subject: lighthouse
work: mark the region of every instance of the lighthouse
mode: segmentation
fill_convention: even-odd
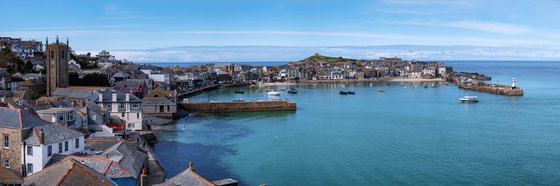
[[[512,89],[515,89],[516,87],[516,81],[514,76],[512,79]]]

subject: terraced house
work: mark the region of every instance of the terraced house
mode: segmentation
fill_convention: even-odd
[[[118,117],[126,122],[126,129],[130,131],[137,131],[142,130],[142,101],[137,97],[133,94],[114,90],[106,90],[92,96],[93,101],[101,107],[109,110],[110,114]]]
[[[2,107],[0,107],[0,134],[2,137],[2,146],[0,149],[0,158],[3,166],[28,175],[41,170],[55,153],[64,154],[72,154],[84,152],[84,134],[58,124],[46,121],[24,110]]]

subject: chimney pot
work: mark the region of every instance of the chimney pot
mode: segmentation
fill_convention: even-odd
[[[112,95],[112,101],[115,102],[117,101],[117,95],[118,94],[114,93]]]
[[[40,137],[39,135],[40,139],[40,143],[43,144],[44,144],[44,133],[43,129],[40,129],[40,135],[39,133]]]
[[[126,101],[128,102],[130,99],[129,93],[127,93],[126,96]]]

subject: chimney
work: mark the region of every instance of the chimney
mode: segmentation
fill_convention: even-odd
[[[40,140],[40,144],[44,144],[44,133],[43,129],[40,129],[40,133],[39,136]]]
[[[117,101],[117,94],[116,93],[112,93],[112,101],[115,102]]]
[[[103,100],[103,94],[99,94],[99,102],[102,102]]]
[[[129,93],[126,93],[126,101],[127,103],[130,99]]]
[[[189,167],[187,168],[193,171],[194,171],[193,163],[191,162],[190,161],[188,165]]]

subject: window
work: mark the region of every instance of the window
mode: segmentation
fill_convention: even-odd
[[[58,146],[58,153],[62,153],[62,143],[59,143]]]
[[[10,163],[8,159],[4,159],[3,162],[4,167],[9,168],[10,168]]]
[[[49,157],[52,156],[52,145],[49,145],[47,148],[47,152],[48,150],[47,154]]]
[[[27,155],[32,156],[33,156],[33,146],[27,146],[27,150],[26,148],[27,152]]]
[[[96,121],[94,120],[96,120],[96,116],[98,115],[92,115],[92,120]]]
[[[65,120],[64,119],[64,115],[63,114],[59,114],[58,116],[58,120],[61,121]]]
[[[3,137],[4,141],[3,146],[6,150],[7,149],[9,148],[9,135],[4,135],[4,139]]]
[[[139,104],[132,104],[132,108],[134,109],[138,109],[139,108]]]
[[[141,118],[140,117],[139,115],[141,114],[137,113],[137,119]]]
[[[120,103],[118,108],[120,109],[124,109],[125,107],[126,106],[122,103]]]
[[[29,173],[33,173],[33,164],[29,163],[27,163],[27,172]]]
[[[67,120],[72,121],[74,120],[74,116],[72,112],[70,113],[68,113],[68,117],[69,119]]]
[[[75,148],[79,148],[80,144],[79,143],[79,138],[76,138],[75,141]]]
[[[65,141],[64,148],[65,153],[67,150],[68,152],[69,146],[69,142],[67,141]]]

